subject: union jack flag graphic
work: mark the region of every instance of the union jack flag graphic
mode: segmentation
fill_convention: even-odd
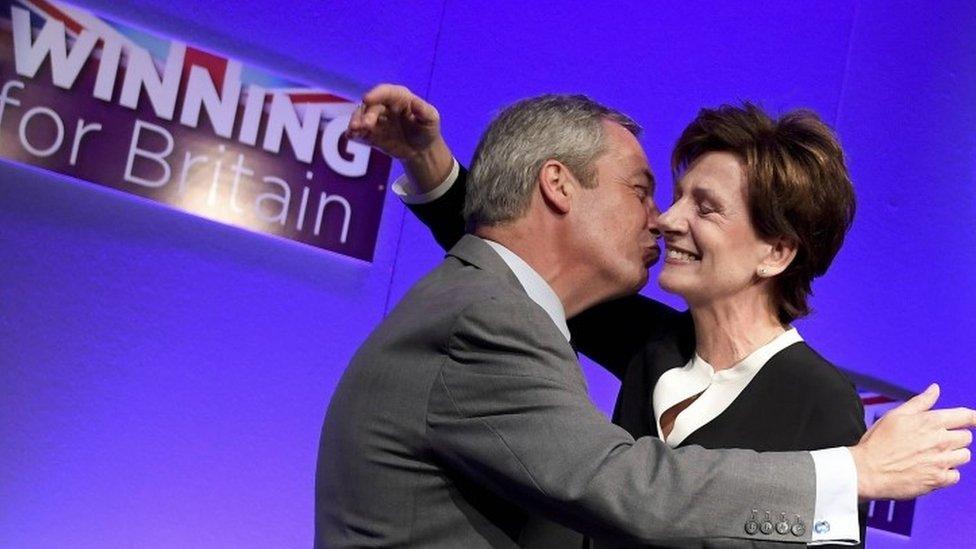
[[[300,115],[304,114],[304,109],[311,105],[318,106],[326,120],[351,114],[356,106],[355,102],[330,91],[295,87],[283,78],[254,70],[234,62],[224,56],[187,44],[183,64],[183,81],[185,81],[190,68],[195,66],[206,69],[218,90],[222,88],[229,70],[239,72],[231,76],[238,78],[245,87],[249,84],[260,84],[266,93],[265,109],[275,93],[288,95]],[[93,13],[66,3],[46,0],[15,0],[15,4],[30,10],[36,16],[31,23],[38,28],[43,25],[45,20],[55,20],[63,23],[69,36],[76,39],[82,31],[87,30],[94,33],[103,40],[114,40],[122,45],[123,50],[136,47],[149,51],[160,71],[167,56],[167,43],[156,36],[133,28],[118,28],[104,21]],[[123,68],[127,62],[124,55],[121,60]],[[241,98],[241,102],[246,101],[246,91]],[[94,56],[99,58],[100,52],[96,49]]]

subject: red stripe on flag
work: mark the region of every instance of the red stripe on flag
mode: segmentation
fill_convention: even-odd
[[[76,34],[80,34],[84,29],[82,25],[46,0],[32,0],[33,3],[50,17],[60,21],[70,30]]]
[[[351,101],[345,98],[331,94],[322,92],[318,93],[296,93],[288,94],[288,96],[293,103],[351,103]]]
[[[198,66],[207,70],[218,92],[222,90],[228,64],[227,59],[187,45],[184,59],[183,74],[183,82],[187,82],[190,69],[193,66]]]

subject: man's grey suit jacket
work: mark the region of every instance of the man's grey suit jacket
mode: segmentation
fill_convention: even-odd
[[[394,546],[466,548],[518,546],[529,515],[541,516],[593,536],[632,542],[711,538],[753,538],[744,527],[754,511],[799,519],[807,526],[805,535],[762,536],[768,541],[809,542],[815,499],[814,463],[808,453],[759,454],[743,450],[668,449],[660,440],[647,437],[635,440],[626,431],[610,423],[591,403],[575,353],[542,308],[531,301],[507,265],[483,240],[467,235],[451,250],[443,263],[415,286],[364,343],[350,363],[332,398],[321,434],[316,480],[316,548]]]

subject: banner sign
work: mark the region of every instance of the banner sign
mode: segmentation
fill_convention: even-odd
[[[356,104],[336,93],[302,87],[238,61],[102,19],[82,9],[64,3],[45,0],[0,0],[0,157],[40,167],[160,202],[210,219],[282,237],[368,261],[372,260],[391,162],[390,158],[364,145],[346,140],[343,135]]]

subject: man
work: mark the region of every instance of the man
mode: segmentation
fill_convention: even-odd
[[[463,238],[439,267],[417,284],[362,346],[336,389],[323,427],[316,486],[316,542],[318,546],[511,547],[527,542],[529,517],[534,514],[597,537],[640,542],[711,538],[757,538],[749,523],[754,511],[790,517],[785,529],[761,528],[762,540],[792,542],[857,541],[856,498],[906,498],[956,482],[955,467],[968,460],[969,428],[976,420],[973,410],[928,412],[938,393],[930,389],[877,424],[857,447],[808,453],[758,454],[746,451],[667,450],[658,439],[635,439],[609,422],[591,405],[569,338],[566,319],[599,302],[636,291],[646,282],[648,266],[655,261],[653,180],[630,118],[580,97],[549,96],[521,102],[503,112],[490,126],[478,147],[470,176],[465,214],[473,233]],[[376,92],[384,98],[357,115],[350,129],[378,143],[379,132],[392,132],[405,149],[395,155],[437,171],[425,156],[439,137],[435,112],[402,88]],[[812,532],[814,523],[835,525],[828,532]]]

